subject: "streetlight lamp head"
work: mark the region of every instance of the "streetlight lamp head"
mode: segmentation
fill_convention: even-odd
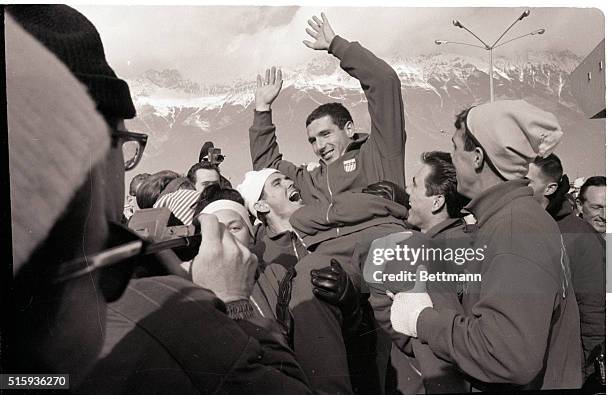
[[[440,45],[446,43],[443,41],[439,40],[435,40],[434,42],[436,45]]]
[[[540,29],[536,31],[537,34],[541,34],[540,35],[545,33],[545,29]]]
[[[518,20],[521,20],[530,15],[530,11],[529,10],[525,10],[521,15]]]
[[[460,21],[456,20],[453,20],[452,23],[454,26],[460,27],[458,28],[463,28],[463,26]]]

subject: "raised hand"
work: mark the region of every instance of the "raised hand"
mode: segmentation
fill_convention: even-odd
[[[211,290],[220,299],[226,303],[239,300],[249,299],[255,282],[255,274],[257,266],[257,258],[230,233],[218,220],[214,215],[202,214],[197,218],[200,220],[202,240],[198,254],[194,259],[192,268],[193,282],[198,285]]]
[[[257,77],[257,86],[255,92],[255,107],[256,111],[269,111],[272,103],[278,96],[282,87],[283,81],[282,76],[282,72],[279,68],[278,71],[275,66],[270,69],[267,69],[265,73],[265,78],[258,74]]]
[[[315,50],[328,50],[333,39],[336,35],[324,13],[321,13],[321,19],[314,15],[308,22],[310,28],[306,28],[306,33],[312,37],[316,41],[310,41],[304,40],[303,43],[308,47]]]

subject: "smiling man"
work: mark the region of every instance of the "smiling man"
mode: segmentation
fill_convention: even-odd
[[[404,187],[404,162],[406,134],[404,128],[404,115],[400,81],[396,73],[389,65],[356,42],[349,42],[334,33],[325,15],[321,13],[321,19],[315,16],[308,22],[307,32],[315,41],[304,41],[305,45],[314,50],[324,50],[341,60],[340,67],[360,82],[368,102],[368,110],[372,121],[370,135],[357,133],[350,112],[340,103],[327,103],[316,108],[306,119],[307,140],[321,165],[309,171],[305,166],[297,166],[285,160],[279,150],[275,134],[276,128],[272,122],[271,105],[278,96],[282,87],[282,72],[273,68],[266,71],[265,79],[258,75],[255,96],[255,113],[253,125],[250,129],[250,147],[254,170],[273,167],[292,179],[300,190],[305,203],[331,202],[336,194],[352,189],[362,188],[373,183],[386,180]]]
[[[456,176],[454,167],[449,153],[437,151],[423,153],[421,157],[422,165],[413,178],[407,189],[410,196],[410,207],[408,219],[409,223],[420,228],[425,233],[434,226],[451,218],[460,218],[460,211],[467,202],[456,190]]]
[[[606,230],[606,178],[602,176],[595,176],[587,179],[581,188],[578,198],[579,209],[581,214],[581,217],[592,226],[599,234],[605,234]]]

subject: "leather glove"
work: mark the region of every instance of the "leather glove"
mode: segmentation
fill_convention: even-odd
[[[342,314],[343,318],[343,329],[351,327],[358,326],[361,319],[361,313],[360,296],[351,281],[348,275],[335,258],[330,260],[331,265],[325,268],[311,271],[311,282],[313,286],[313,294],[320,299],[330,304],[338,307]]]
[[[404,189],[403,189],[398,185],[392,182],[388,181],[380,181],[367,186],[362,189],[362,193],[365,193],[378,196],[392,201],[400,204],[408,208],[410,207],[409,202],[409,196]]]

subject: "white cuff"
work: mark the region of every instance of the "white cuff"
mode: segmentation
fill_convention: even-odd
[[[431,299],[427,293],[417,293],[401,292],[395,295],[391,308],[390,319],[393,329],[398,332],[413,337],[417,337],[417,321],[420,314],[426,307],[433,307]]]

